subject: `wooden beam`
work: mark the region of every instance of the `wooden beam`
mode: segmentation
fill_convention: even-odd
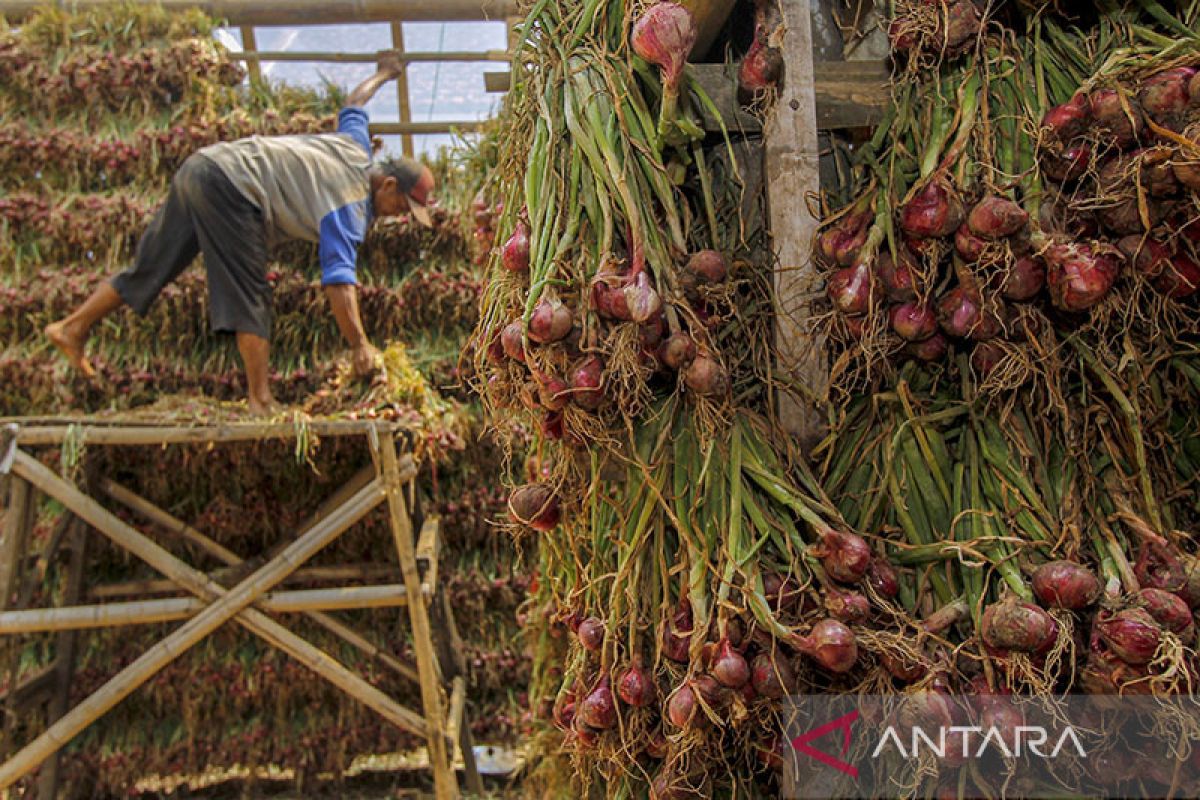
[[[813,299],[819,295],[822,279],[811,258],[813,238],[818,224],[809,201],[819,193],[819,164],[811,28],[810,0],[780,0],[784,32],[782,47],[786,73],[782,87],[764,131],[765,174],[771,177],[767,183],[768,217],[776,259],[775,286],[777,368],[791,381],[816,398],[824,395],[828,378],[824,340],[810,325]],[[795,392],[781,389],[777,398],[779,416],[785,428],[809,444],[821,436],[822,421],[814,404],[799,400]]]
[[[155,0],[154,5],[160,5],[169,12],[178,12],[195,8],[212,17],[225,20],[232,25],[310,25],[347,23],[404,21],[461,21],[500,20],[517,12],[517,0],[358,0],[289,0],[283,3],[276,0]],[[85,11],[111,4],[110,0],[1,0],[0,13],[11,22],[20,22],[45,6],[56,6],[65,10]]]
[[[195,597],[178,597],[165,599],[94,605],[74,605],[51,608],[0,612],[0,634],[6,635],[53,631],[90,629],[165,622],[187,619],[203,610],[209,604]],[[267,594],[255,605],[267,613],[295,613],[319,610],[344,610],[405,606],[407,599],[404,587],[398,583],[365,587],[340,587],[321,589],[285,591]]]
[[[253,48],[240,52],[229,52],[229,58],[255,64],[266,61],[283,62],[376,63],[379,57],[378,53],[368,52],[296,51],[258,51]],[[399,54],[400,62],[405,63],[470,62],[508,62],[512,57],[505,51],[440,51],[438,52],[405,52]]]
[[[885,61],[817,61],[813,66],[813,89],[816,105],[816,127],[822,130],[830,130],[873,126],[880,120],[890,100],[888,67]],[[709,95],[731,133],[757,134],[762,130],[762,120],[744,110],[737,97],[736,73],[721,64],[691,64],[687,72]],[[511,76],[508,71],[484,72],[485,90],[490,93],[502,93],[510,90]],[[710,133],[721,130],[717,120],[705,110],[700,109],[701,126]]]
[[[438,561],[440,549],[440,519],[436,516],[430,516],[423,523],[417,544],[415,554],[416,561],[421,577],[422,594],[429,600],[436,590],[438,577]]]

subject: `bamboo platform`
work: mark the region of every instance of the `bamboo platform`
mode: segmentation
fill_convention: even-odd
[[[0,765],[0,791],[40,769],[38,796],[56,796],[58,750],[141,685],[225,623],[233,620],[310,668],[396,726],[425,738],[438,799],[459,796],[454,767],[456,756],[462,760],[468,790],[482,793],[465,706],[465,667],[450,605],[437,589],[438,520],[428,516],[419,527],[414,519],[416,463],[403,449],[403,430],[385,421],[345,419],[238,420],[222,412],[197,414],[192,411],[128,413],[110,417],[38,417],[0,419],[0,498],[6,500],[0,540],[0,635],[57,631],[56,660],[34,687],[14,687],[3,700],[11,714],[15,703],[49,695],[50,727]],[[310,439],[315,436],[365,436],[371,461],[334,493],[294,535],[267,554],[238,555],[111,478],[92,474],[81,488],[52,471],[31,454],[39,447],[166,447],[174,445]],[[302,565],[370,512],[386,503],[396,561],[387,583],[273,591],[288,580],[313,580],[320,570]],[[57,608],[12,608],[14,590],[20,581],[39,493],[60,502],[69,514],[60,529],[75,536],[64,604]],[[183,622],[73,709],[67,709],[76,638],[80,630],[175,621]],[[323,651],[288,629],[279,619],[284,614],[302,614],[360,652],[420,686],[421,712],[406,708]],[[95,531],[157,570],[162,579],[116,591],[88,585],[84,544]],[[403,607],[412,626],[415,656],[411,662],[392,655],[330,613],[342,609]],[[226,566],[208,574],[185,562],[161,543],[184,541]],[[100,502],[100,497],[123,506],[167,537],[153,538],[119,518]],[[105,597],[139,594],[184,591],[182,596],[95,603]],[[324,568],[326,577],[361,578],[373,571],[358,567]]]

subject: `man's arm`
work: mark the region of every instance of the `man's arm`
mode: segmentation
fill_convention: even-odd
[[[354,371],[359,375],[364,375],[374,371],[378,365],[379,353],[371,344],[366,336],[359,312],[357,288],[356,284],[335,284],[323,286],[328,298],[337,324],[344,338],[350,346]]]
[[[398,77],[404,68],[396,51],[382,51],[379,56],[377,64],[377,72],[353,89],[347,97],[345,102],[347,106],[356,107],[361,107],[366,105],[382,85]]]

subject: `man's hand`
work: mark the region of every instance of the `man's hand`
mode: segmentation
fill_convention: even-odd
[[[393,79],[398,77],[402,74],[404,67],[400,57],[399,51],[394,50],[379,51],[377,62],[377,72],[385,76],[389,79]]]
[[[382,354],[368,341],[352,349],[351,354],[353,372],[356,378],[364,378],[373,375],[382,368]]]

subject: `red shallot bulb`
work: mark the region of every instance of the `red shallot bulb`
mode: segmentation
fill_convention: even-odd
[[[593,412],[601,407],[605,398],[601,388],[604,363],[598,356],[589,356],[571,372],[572,401],[580,407]]]
[[[610,681],[607,676],[603,676],[592,691],[581,701],[577,704],[576,713],[577,719],[594,729],[602,730],[610,728],[616,724],[617,716],[616,705],[611,690]]]
[[[790,641],[796,648],[830,672],[841,674],[849,671],[855,666],[858,656],[856,637],[846,625],[834,619],[824,619],[816,623],[807,637],[795,636]]]
[[[649,8],[635,24],[631,36],[631,43],[636,55],[661,68],[664,84],[670,87],[677,86],[689,53],[694,45],[697,34],[691,14],[682,5],[672,2],[658,2]]]
[[[524,346],[524,325],[519,321],[514,321],[505,326],[501,333],[500,340],[505,354],[512,359],[524,363],[525,359]]]
[[[875,261],[874,272],[889,301],[901,303],[916,299],[915,279],[912,260],[904,247],[900,245],[898,258],[894,259],[889,251],[885,250],[878,255]]]
[[[656,697],[656,688],[652,677],[643,667],[640,657],[635,657],[629,667],[618,679],[617,693],[623,702],[632,707],[639,708],[648,706]]]
[[[863,538],[852,532],[832,528],[828,528],[820,533],[820,541],[813,549],[814,554],[820,559],[827,574],[834,580],[845,583],[856,583],[864,577],[872,559],[872,554],[869,546]]]
[[[867,581],[878,595],[886,599],[891,599],[899,595],[899,585],[897,576],[894,568],[890,562],[881,556],[873,556],[867,570]]]
[[[872,280],[871,268],[865,263],[859,263],[858,265],[837,270],[829,276],[827,283],[827,293],[835,308],[843,314],[852,316],[866,313],[870,308]]]
[[[1013,201],[999,196],[987,196],[974,206],[967,217],[967,224],[972,233],[986,239],[998,239],[1016,233],[1028,223],[1029,217],[1028,213]]]
[[[1141,108],[1137,100],[1129,95],[1123,98],[1114,89],[1101,89],[1091,93],[1089,97],[1090,109],[1100,132],[1111,136],[1118,147],[1127,148],[1136,143],[1144,127]]]
[[[510,495],[508,501],[508,510],[513,520],[541,532],[549,531],[557,525],[561,518],[561,511],[558,501],[550,487],[544,484],[528,484],[515,489]]]
[[[734,689],[739,688],[750,679],[750,669],[741,653],[734,649],[728,638],[723,638],[717,647],[717,653],[709,670],[713,678],[723,686]]]
[[[715,284],[724,282],[728,276],[729,266],[727,259],[718,251],[709,249],[699,251],[691,255],[686,264],[685,269],[702,283],[709,284]]]
[[[981,631],[984,642],[991,648],[1002,650],[1014,650],[1022,652],[1037,652],[1052,642],[1057,632],[1057,625],[1051,616],[1041,608],[1013,597],[1008,597],[987,607],[982,614]]]
[[[963,221],[963,208],[961,199],[957,191],[945,177],[940,175],[930,181],[901,208],[900,217],[900,228],[910,236],[922,238],[937,238],[951,236]]]
[[[582,646],[590,652],[599,652],[603,646],[605,635],[605,627],[603,621],[595,617],[588,617],[579,623],[576,632]]]
[[[524,222],[518,221],[514,231],[503,247],[502,252],[502,265],[508,272],[519,273],[528,272],[530,264],[530,251],[529,230]]]
[[[839,621],[849,624],[862,624],[870,618],[871,608],[869,600],[859,592],[831,589],[826,594],[824,599],[826,609],[830,616]]]
[[[1143,588],[1136,594],[1135,599],[1150,615],[1162,627],[1177,634],[1185,635],[1193,629],[1193,619],[1191,610],[1186,602],[1175,594],[1161,589],[1151,588]]]
[[[681,331],[671,335],[659,347],[658,356],[663,363],[669,368],[677,371],[686,367],[697,356],[697,350],[694,340],[686,333]]]
[[[536,305],[529,320],[527,334],[532,341],[544,344],[560,341],[570,333],[573,323],[573,317],[571,311],[561,301],[551,298],[542,298]]]
[[[628,319],[638,323],[646,322],[656,315],[662,308],[661,297],[651,285],[647,273],[639,272],[631,283],[627,284],[620,290],[624,299],[624,304],[628,311]]]
[[[934,335],[938,329],[937,317],[933,310],[927,306],[916,302],[910,302],[892,307],[890,315],[891,328],[905,341],[921,341]]]
[[[753,659],[751,666],[751,683],[758,696],[773,700],[781,699],[794,691],[796,687],[794,672],[787,660],[781,656],[777,658],[766,652],[762,652]]]
[[[1177,132],[1182,130],[1190,100],[1189,83],[1197,73],[1196,69],[1189,67],[1176,67],[1155,74],[1143,80],[1138,95],[1138,101],[1148,117],[1160,125]]]
[[[722,366],[714,359],[707,355],[697,355],[684,370],[684,382],[689,389],[699,396],[706,397],[715,397],[725,395],[731,389],[728,374]]]
[[[1114,285],[1120,269],[1119,252],[1111,246],[1097,243],[1071,243],[1051,244],[1043,254],[1047,267],[1047,281],[1052,300],[1055,306],[1065,311],[1074,312],[1086,310],[1100,302]]]
[[[1034,571],[1031,582],[1034,594],[1041,603],[1049,607],[1073,610],[1080,610],[1092,604],[1099,598],[1102,588],[1099,580],[1091,570],[1075,562],[1066,560],[1058,560],[1043,564]]]
[[[944,359],[948,351],[949,342],[945,336],[940,333],[936,333],[930,338],[920,342],[909,343],[905,348],[905,352],[917,359],[926,362],[935,362]]]
[[[1128,608],[1111,615],[1099,615],[1095,624],[1096,632],[1100,638],[1118,658],[1129,664],[1136,665],[1146,664],[1153,660],[1161,640],[1161,627],[1146,610],[1139,608]]]
[[[696,694],[690,683],[685,682],[676,689],[669,699],[667,705],[667,718],[678,728],[685,729],[690,725],[697,713],[697,701]]]
[[[1088,99],[1083,93],[1077,93],[1066,103],[1050,108],[1043,117],[1041,125],[1047,132],[1050,137],[1060,142],[1067,142],[1084,133],[1091,120],[1091,111]]]
[[[1045,267],[1041,260],[1035,256],[1024,256],[1015,260],[1006,274],[1001,290],[1002,294],[1005,299],[1018,302],[1030,300],[1038,294],[1046,284],[1046,272]]]

